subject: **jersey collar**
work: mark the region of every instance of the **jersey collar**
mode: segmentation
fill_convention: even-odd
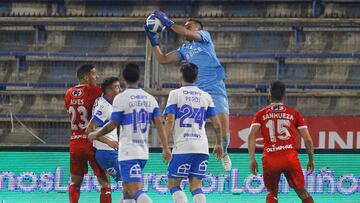
[[[104,100],[105,100],[110,104],[112,105],[112,101],[110,101],[105,95],[103,96]]]
[[[182,85],[183,87],[196,86],[194,83],[189,83],[191,84],[186,84]]]
[[[281,102],[277,102],[279,103],[271,103],[271,105],[285,105]]]

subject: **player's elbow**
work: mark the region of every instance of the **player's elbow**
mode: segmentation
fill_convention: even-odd
[[[164,57],[160,57],[158,60],[158,63],[162,65],[170,63],[169,62],[169,61],[165,55]]]
[[[255,140],[256,134],[252,132],[250,132],[250,134],[248,136],[248,142],[251,142]]]

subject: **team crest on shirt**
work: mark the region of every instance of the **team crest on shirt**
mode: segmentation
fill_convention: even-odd
[[[71,94],[74,98],[78,98],[82,97],[83,93],[83,90],[79,89],[74,89],[76,90],[73,90]]]

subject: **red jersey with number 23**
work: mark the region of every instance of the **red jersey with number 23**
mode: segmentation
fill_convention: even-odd
[[[281,103],[273,103],[263,108],[257,112],[252,122],[252,126],[257,125],[261,127],[261,134],[264,139],[264,155],[269,153],[282,152],[290,150],[295,150],[295,140],[297,134],[297,130],[303,128],[307,128],[305,121],[301,114],[295,110]]]
[[[96,86],[84,85],[77,85],[67,90],[65,97],[65,106],[68,111],[69,118],[71,123],[71,139],[86,138],[86,135],[84,138],[86,128],[91,118],[92,114],[92,108],[95,100],[102,95],[102,91],[100,87]]]

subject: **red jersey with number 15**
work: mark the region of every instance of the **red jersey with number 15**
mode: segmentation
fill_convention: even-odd
[[[295,138],[297,134],[297,130],[303,128],[307,128],[305,121],[301,114],[295,110],[281,103],[272,103],[264,108],[257,112],[252,122],[252,126],[255,125],[261,126],[261,134],[264,139],[264,155],[270,153],[292,150],[295,150]]]
[[[68,112],[69,117],[71,124],[71,140],[81,138],[86,138],[85,133],[86,128],[91,118],[92,114],[92,108],[95,100],[102,95],[102,91],[100,87],[96,86],[84,85],[77,85],[67,90],[65,97],[65,106]]]

